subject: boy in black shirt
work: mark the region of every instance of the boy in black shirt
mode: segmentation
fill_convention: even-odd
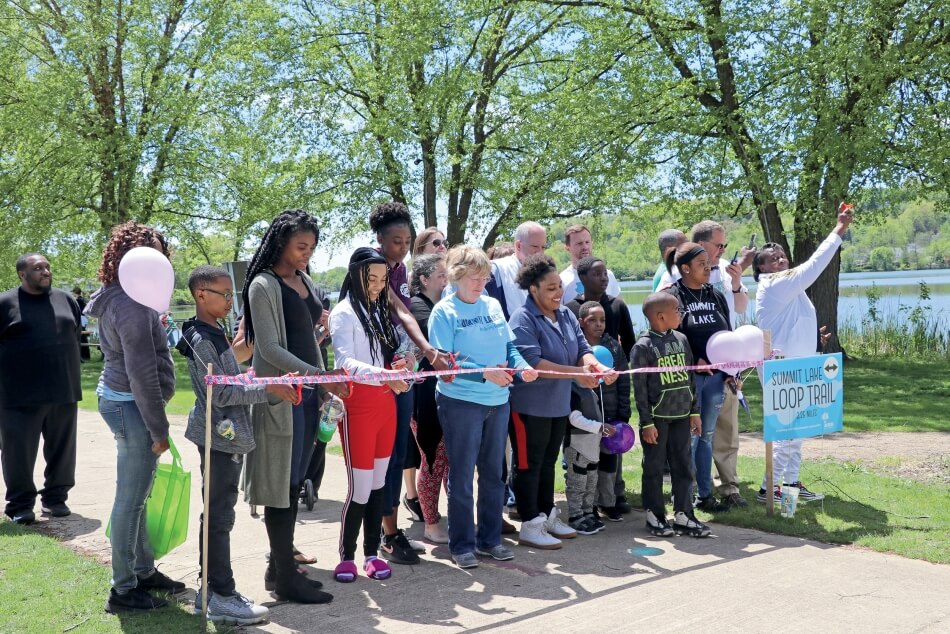
[[[693,470],[690,452],[690,435],[700,433],[701,424],[694,388],[693,371],[674,370],[669,372],[635,373],[633,382],[643,453],[642,497],[646,513],[646,527],[654,536],[670,536],[674,534],[687,534],[694,537],[708,537],[710,529],[695,518],[692,508],[690,491],[693,478]],[[634,368],[689,366],[695,362],[685,335],[675,330],[682,320],[678,299],[666,293],[653,293],[643,302],[643,312],[650,324],[650,329],[642,335],[633,348],[632,358]],[[668,458],[670,464],[674,502],[674,519],[672,527],[667,520],[662,491],[663,469]]]

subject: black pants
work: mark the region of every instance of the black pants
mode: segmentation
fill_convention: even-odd
[[[513,449],[514,461],[512,468],[512,487],[515,495],[518,513],[523,521],[529,521],[535,518],[541,513],[549,514],[554,505],[554,495],[555,465],[562,444],[568,421],[567,417],[540,417],[513,413],[509,430]]]
[[[657,517],[665,516],[662,488],[665,463],[669,462],[674,500],[674,512],[681,511],[687,512],[692,509],[691,487],[694,475],[690,449],[691,440],[689,418],[684,418],[672,421],[655,423],[658,434],[656,444],[641,443],[643,449],[642,496],[645,509],[652,510]]]
[[[313,486],[315,494],[318,493],[325,473],[326,457],[326,449],[327,443],[317,440],[314,443],[313,451],[304,479],[310,480]]]
[[[41,436],[43,440],[43,454],[46,465],[44,473],[44,487],[39,493],[43,503],[50,504],[66,502],[69,490],[75,485],[77,417],[77,403],[26,407],[0,408],[0,461],[6,488],[6,514],[12,517],[16,512],[33,509],[37,495],[33,474]]]
[[[235,522],[235,507],[238,497],[238,489],[244,456],[211,450],[210,464],[210,499],[208,507],[208,545],[208,585],[213,593],[223,596],[232,596],[236,590],[231,564],[230,543],[230,534]],[[205,520],[203,512],[199,521],[199,577],[202,571],[203,551],[203,524]],[[199,446],[201,473],[205,473],[205,455],[204,448]],[[202,497],[205,489],[202,485]]]

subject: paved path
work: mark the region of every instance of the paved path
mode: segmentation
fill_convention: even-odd
[[[600,632],[648,630],[652,632],[717,631],[950,632],[950,567],[852,548],[828,545],[714,524],[716,539],[653,539],[645,536],[642,513],[635,513],[597,536],[577,538],[560,551],[540,552],[514,546],[516,560],[504,563],[484,563],[477,569],[462,572],[451,564],[445,547],[433,548],[418,567],[396,567],[392,580],[382,583],[361,578],[350,586],[331,582],[327,569],[336,563],[340,507],[346,482],[341,459],[329,456],[323,497],[312,513],[301,508],[296,545],[320,558],[313,575],[324,581],[337,598],[328,606],[276,605],[262,587],[266,535],[261,521],[250,517],[247,505],[240,502],[232,546],[238,589],[272,608],[270,622],[253,631],[280,632],[415,632],[419,631]],[[42,522],[43,531],[59,535],[69,545],[108,560],[109,546],[103,532],[110,512],[115,480],[114,440],[95,413],[81,412],[77,486],[70,499],[73,517]],[[184,439],[180,418],[172,433],[193,476],[191,539],[160,561],[162,571],[195,587],[197,566],[197,520],[200,496],[197,451]],[[412,536],[420,533],[422,527],[404,522]]]

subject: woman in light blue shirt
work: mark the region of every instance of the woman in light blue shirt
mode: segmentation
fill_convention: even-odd
[[[483,372],[457,375],[453,381],[440,380],[437,387],[436,401],[450,467],[449,473],[448,520],[449,548],[455,562],[463,569],[478,566],[476,555],[489,556],[497,560],[511,560],[514,554],[501,543],[502,511],[504,501],[503,460],[509,412],[508,387],[517,375],[525,382],[536,380],[537,374],[524,360],[513,344],[514,336],[506,321],[500,303],[482,293],[491,269],[487,256],[479,249],[463,245],[450,249],[447,261],[448,277],[457,290],[434,306],[429,321],[429,341],[438,349],[455,355],[461,368],[484,369]],[[477,536],[473,514],[473,479],[476,467],[478,471]]]

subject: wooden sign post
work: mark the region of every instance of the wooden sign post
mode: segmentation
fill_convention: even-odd
[[[766,514],[771,517],[774,513],[774,490],[773,467],[773,443],[769,440],[765,445],[766,499]],[[771,334],[770,330],[763,331],[764,355],[767,360],[772,354],[771,338]],[[764,378],[764,367],[760,376]]]
[[[206,393],[206,408],[204,462],[204,468],[202,532],[201,538],[203,547],[202,554],[202,577],[201,590],[203,627],[207,630],[208,608],[210,601],[208,583],[209,508],[210,500],[211,445],[212,441],[211,433],[212,417],[212,386],[209,382]],[[207,374],[212,375],[213,367],[210,362],[207,366]]]

